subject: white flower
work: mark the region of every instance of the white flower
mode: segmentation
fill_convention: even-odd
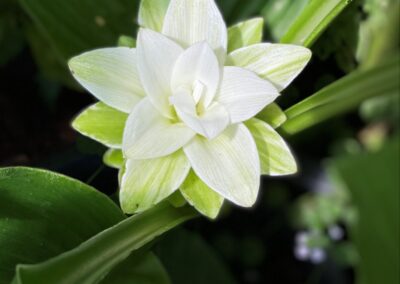
[[[223,197],[240,206],[250,207],[256,201],[261,173],[276,175],[289,174],[296,171],[296,165],[288,147],[279,135],[265,122],[252,118],[278,97],[280,91],[288,85],[304,67],[310,57],[309,50],[299,46],[275,44],[257,44],[241,48],[227,55],[228,43],[227,30],[222,17],[213,0],[171,0],[160,32],[141,27],[137,39],[137,49],[119,47],[95,50],[73,58],[69,63],[76,79],[95,96],[106,104],[122,112],[128,113],[122,141],[122,148],[126,162],[122,175],[120,198],[122,207],[128,214],[144,210],[167,197],[179,188],[186,199],[204,214],[214,218],[222,203]],[[210,206],[218,210],[206,210]]]

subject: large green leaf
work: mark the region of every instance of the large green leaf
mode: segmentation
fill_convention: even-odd
[[[166,271],[159,259],[152,253],[143,253],[142,251],[138,251],[133,253],[125,260],[114,268],[100,283],[103,284],[170,284],[170,280]]]
[[[326,0],[322,1],[318,0],[311,0],[301,13],[291,25],[281,39],[281,43],[289,43],[301,45],[308,47],[312,45],[316,40],[329,25],[343,10],[352,0]]]
[[[131,35],[135,30],[135,23],[138,1],[124,0],[115,1],[103,0],[29,0],[19,0],[20,3],[26,12],[30,15],[34,22],[47,37],[63,58],[66,59],[83,51],[89,50],[94,48],[115,45],[119,35],[124,34]]]
[[[391,61],[383,63],[379,66],[369,70],[360,70],[352,73],[324,88],[313,95],[296,104],[285,111],[288,119],[281,127],[286,133],[294,134],[325,120],[332,117],[353,109],[368,98],[383,95],[399,94],[399,88],[398,79],[400,76],[400,62],[399,57],[395,57]]]
[[[87,108],[75,118],[72,124],[73,128],[82,134],[113,148],[120,148],[122,144],[122,140],[125,124],[128,114],[119,111],[106,105],[102,101]]]
[[[17,275],[13,283],[23,283],[36,284],[47,283],[68,284],[73,283],[88,284],[96,283],[102,279],[109,271],[115,267],[128,257],[130,253],[146,245],[156,237],[160,235],[181,223],[198,215],[192,208],[188,207],[175,208],[164,202],[140,214],[135,215],[98,234],[74,249],[60,255],[45,262],[34,265],[19,265],[17,268]]]
[[[399,203],[400,197],[399,193],[400,185],[399,175],[400,169],[400,143],[399,139],[394,139],[378,152],[374,153],[366,153],[335,159],[330,164],[332,170],[352,195],[352,199],[358,211],[359,220],[356,225],[350,232],[360,257],[359,265],[357,269],[359,283],[371,284],[378,283],[399,283],[399,238]]]
[[[91,187],[73,179],[54,173],[42,170],[26,168],[6,168],[0,170],[0,283],[9,283],[15,272],[15,266],[20,263],[30,264],[40,262],[73,248],[94,235],[122,220],[124,216],[120,209],[108,198]]]
[[[166,234],[155,250],[160,259],[169,273],[172,283],[177,284],[205,284],[235,284],[236,282],[227,268],[212,248],[198,235],[182,229],[178,229]]]

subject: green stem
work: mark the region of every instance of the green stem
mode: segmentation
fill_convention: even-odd
[[[56,283],[60,284],[79,283],[97,283],[114,267],[128,256],[133,251],[147,244],[155,238],[176,226],[199,215],[190,207],[173,208],[168,202],[164,202],[149,210],[137,215],[128,218],[114,226],[100,233],[74,249],[47,261],[36,265],[19,265],[17,268],[17,274],[13,283]]]
[[[350,74],[326,87],[309,97],[286,110],[285,113],[288,119],[281,127],[283,131],[289,134],[294,134],[314,125],[327,119],[355,108],[362,102],[368,98],[380,95],[398,94],[399,90],[399,84],[398,79],[400,76],[399,66],[400,62],[398,55],[392,60],[372,69],[366,70],[359,70]]]
[[[281,43],[289,43],[301,45],[308,47],[310,47],[329,25],[352,0],[311,0],[309,4],[304,9],[300,15],[296,19],[289,28],[285,35],[281,39]]]

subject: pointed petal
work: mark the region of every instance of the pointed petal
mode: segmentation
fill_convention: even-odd
[[[245,68],[254,72],[262,78],[266,79],[273,83],[277,88],[280,91],[286,88],[298,75],[304,68],[310,59],[311,57],[311,51],[305,47],[287,44],[278,44],[262,43],[239,49],[231,53],[228,58],[229,65],[239,66]]]
[[[259,112],[267,105],[273,102],[279,94],[275,87],[267,81],[260,78],[252,72],[238,67],[225,67],[223,78],[219,92],[215,99],[226,107],[230,115],[231,123],[241,122],[254,116]]]
[[[202,41],[206,41],[218,55],[218,57],[222,59],[226,53],[227,45],[227,29],[221,14],[216,5],[214,0],[171,0],[167,13],[164,19],[163,34],[167,35],[181,44],[185,47],[187,47]]]
[[[264,22],[263,18],[255,18],[253,19],[247,20],[239,23],[233,26],[228,28],[228,52],[231,52],[239,48],[255,44],[261,42],[262,38]]]
[[[168,97],[171,96],[171,87],[170,85],[173,68],[178,57],[184,50],[177,44],[163,35],[148,29],[141,29],[138,35],[137,47],[138,59],[138,65],[139,73],[142,83],[147,95],[154,106],[165,116],[172,118],[172,109],[168,101]]]
[[[220,79],[220,70],[218,60],[211,48],[205,41],[192,46],[183,52],[178,59],[173,70],[172,81],[171,85],[173,90],[177,90],[180,88],[185,87],[194,90],[196,81],[204,85],[204,94],[202,99],[205,106],[208,106],[214,98]]]
[[[220,135],[216,139],[210,140],[197,136],[183,148],[187,156],[194,171],[199,178],[212,189],[227,199],[241,206],[248,207],[252,206],[256,200],[259,188],[260,180],[260,165],[256,145],[248,129],[242,124],[237,124],[229,127]]]
[[[141,0],[139,11],[138,21],[140,26],[159,32],[161,32],[164,19],[170,0]]]
[[[130,114],[126,123],[123,140],[123,151],[126,157],[133,159],[150,159],[168,155],[176,151],[185,145],[195,134],[192,130],[182,123],[173,123],[161,115],[154,107],[146,97],[137,106],[131,114]]]
[[[190,169],[190,164],[182,151],[178,151],[171,155],[156,159],[140,160],[128,159],[124,173],[121,180],[120,197],[121,206],[124,212],[130,214],[143,211],[158,203],[176,191],[185,179]]]
[[[270,126],[261,120],[255,119],[251,119],[245,123],[253,136],[257,146],[260,158],[262,175],[263,174],[274,176],[279,176],[293,174],[297,172],[297,167],[296,162],[287,144],[277,132]]]
[[[212,219],[216,218],[222,206],[224,198],[210,188],[203,182],[196,175],[192,170],[190,172],[183,184],[181,185],[180,190],[185,199],[193,206],[202,214]]]
[[[116,148],[121,148],[124,128],[128,115],[108,106],[101,102],[99,102],[85,109],[76,117],[72,123],[72,127],[80,133],[93,139],[109,147]]]
[[[129,113],[140,99],[145,95],[140,81],[137,66],[137,57],[136,50],[124,47],[118,47],[116,48],[105,48],[87,52],[72,58],[68,63],[70,69],[74,77],[80,84],[97,98],[106,104],[121,111]]]

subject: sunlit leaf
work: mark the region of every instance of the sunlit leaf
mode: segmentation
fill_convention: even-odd
[[[281,127],[286,133],[294,134],[325,120],[332,117],[353,109],[365,100],[371,97],[383,95],[399,94],[398,78],[400,77],[399,57],[395,57],[391,61],[369,70],[359,71],[354,72],[331,84],[285,111],[288,119]]]
[[[301,45],[308,47],[311,46],[322,33],[336,17],[352,0],[326,0],[324,1],[310,1],[308,5],[303,10],[289,28],[280,41],[283,43],[289,43]]]

